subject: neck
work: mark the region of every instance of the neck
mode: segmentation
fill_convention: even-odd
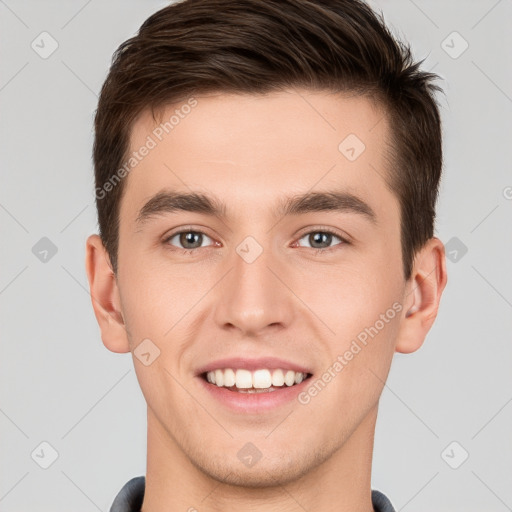
[[[148,408],[148,422],[146,488],[141,512],[172,512],[177,511],[200,512],[221,512],[235,509],[239,512],[258,512],[262,511],[299,512],[314,510],[318,512],[373,512],[371,501],[371,466],[377,410],[375,406],[346,441],[343,446],[324,462],[293,481],[281,482],[275,480],[275,485],[263,487],[244,487],[213,478],[200,468],[195,466]]]

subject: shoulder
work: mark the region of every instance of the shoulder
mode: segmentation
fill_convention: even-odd
[[[396,512],[391,502],[386,495],[381,492],[377,490],[372,490],[372,505],[375,512]]]
[[[109,512],[139,512],[142,505],[145,489],[145,476],[139,476],[131,479],[125,483],[115,498]],[[372,490],[372,505],[375,512],[396,512],[387,496],[377,490]]]
[[[131,479],[125,483],[115,498],[110,509],[110,512],[139,512],[142,505],[145,488],[145,476],[139,476]]]

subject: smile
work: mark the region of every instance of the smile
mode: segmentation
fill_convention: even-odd
[[[218,387],[222,387],[234,392],[247,393],[253,393],[272,392],[286,387],[290,387],[300,383],[304,380],[311,376],[309,373],[299,372],[293,370],[279,369],[259,369],[252,371],[245,369],[237,369],[227,368],[225,369],[218,369],[206,372],[203,376],[209,383],[214,384]]]

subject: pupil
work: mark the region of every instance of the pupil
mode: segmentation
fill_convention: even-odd
[[[321,244],[323,238],[323,243],[329,245],[330,240],[332,236],[331,234],[327,233],[322,233],[318,232],[312,235],[313,241],[312,245],[314,248],[314,244],[319,243]]]
[[[196,244],[194,247],[198,246],[197,245],[197,239],[201,236],[200,233],[189,232],[185,233],[181,233],[181,239],[180,241],[185,248],[193,248],[187,245],[188,244],[194,244],[194,238]],[[199,245],[200,247],[200,242]]]

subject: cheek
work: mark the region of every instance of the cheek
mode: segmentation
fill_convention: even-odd
[[[346,267],[325,276],[323,287],[305,285],[309,288],[308,305],[311,310],[321,312],[319,316],[329,330],[321,340],[328,358],[324,360],[325,372],[320,376],[319,390],[325,384],[326,392],[322,391],[322,397],[319,402],[327,406],[334,402],[345,410],[355,414],[374,405],[382,389],[381,379],[385,380],[394,352],[395,339],[398,333],[403,305],[399,302],[401,289],[401,267],[394,264],[387,267],[379,263],[372,266],[367,260],[359,266]]]
[[[325,365],[323,372],[317,375],[302,397],[312,415],[324,415],[329,417],[330,428],[335,432],[345,431],[346,435],[350,434],[350,430],[358,425],[371,409],[377,405],[386,379],[394,352],[393,343],[399,324],[398,316],[381,325],[373,319],[358,325],[346,326],[347,321],[353,321],[349,317],[344,325],[340,325],[340,329],[347,327],[353,334],[339,333],[328,349],[330,356]]]
[[[328,338],[334,339],[338,349],[342,348],[364,328],[372,326],[381,316],[387,312],[400,297],[403,282],[401,280],[401,266],[394,263],[388,265],[382,262],[382,257],[364,257],[341,266],[329,268],[323,275],[321,267],[311,276],[300,280],[302,291],[302,296],[307,298],[307,304],[324,322],[329,328]],[[396,310],[391,310],[387,316],[387,325],[396,315]]]
[[[164,347],[160,356],[149,366],[145,366],[134,358],[134,364],[138,382],[148,407],[159,422],[168,432],[172,436],[183,437],[190,427],[190,423],[196,421],[211,427],[212,421],[197,404],[186,391],[188,387],[179,372],[170,364],[169,355]]]
[[[160,264],[152,262],[150,258],[138,264],[134,257],[132,264],[125,259],[120,274],[122,286],[122,300],[124,312],[129,321],[130,332],[138,336],[160,339],[166,339],[169,332],[175,325],[179,326],[180,319],[184,318],[191,308],[211,285],[196,273],[190,276],[190,270],[182,265]]]

